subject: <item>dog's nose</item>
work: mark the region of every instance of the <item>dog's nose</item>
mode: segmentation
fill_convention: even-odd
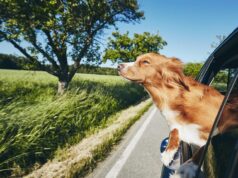
[[[118,70],[122,70],[125,66],[124,64],[119,64],[117,68]]]

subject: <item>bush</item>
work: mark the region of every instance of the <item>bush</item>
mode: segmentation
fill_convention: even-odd
[[[203,63],[188,63],[186,64],[185,65],[184,69],[184,73],[187,77],[188,76],[195,78],[198,74],[200,70],[203,65]]]
[[[94,66],[88,65],[81,65],[78,70],[79,73],[97,74],[106,75],[118,75],[118,73],[116,69],[115,68],[103,67]]]

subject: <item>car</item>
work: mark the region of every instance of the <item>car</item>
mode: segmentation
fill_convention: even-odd
[[[204,151],[200,157],[200,161],[199,168],[196,174],[196,177],[200,177],[229,178],[238,178],[238,128],[226,133],[214,136],[218,124],[225,106],[234,95],[235,93],[238,97],[238,27],[211,53],[211,54],[206,61],[200,71],[196,79],[198,81],[204,84],[212,86],[225,95],[225,97],[215,120],[204,150]],[[168,167],[163,166],[161,178],[166,178],[174,172],[173,164],[182,164],[192,157],[192,156],[196,151],[199,147],[182,142],[180,145],[179,152],[174,158],[174,160],[170,166]],[[168,138],[165,138],[161,144],[161,153],[165,150]],[[223,77],[221,81],[221,76]],[[237,117],[238,120],[238,114]]]

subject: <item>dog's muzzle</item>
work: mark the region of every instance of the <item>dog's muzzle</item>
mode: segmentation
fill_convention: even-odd
[[[124,64],[120,64],[117,66],[117,70],[120,71],[124,68],[125,68],[125,65]]]

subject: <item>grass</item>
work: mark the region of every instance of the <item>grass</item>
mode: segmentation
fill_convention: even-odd
[[[99,161],[102,161],[111,150],[113,147],[113,145],[117,144],[125,133],[145,112],[146,111],[147,111],[152,104],[152,102],[150,102],[143,106],[141,110],[132,117],[129,117],[127,121],[113,133],[113,135],[107,139],[105,139],[101,145],[99,145],[92,150],[92,157],[87,160],[83,160],[86,162],[83,164],[81,163],[82,166],[78,167],[78,169],[71,169],[70,171],[69,178],[72,177],[81,177],[85,175],[96,167],[96,163]]]
[[[131,125],[140,118],[143,113],[148,110],[152,103],[150,99],[137,105],[124,110],[116,115],[114,120],[112,124],[105,128],[100,130],[96,133],[85,138],[81,142],[74,146],[69,148],[65,148],[58,151],[58,155],[52,160],[47,162],[44,166],[25,177],[34,178],[40,177],[51,178],[65,177],[66,178],[80,177],[84,177],[88,173],[92,171],[96,166],[97,162],[103,160],[113,147],[113,145],[117,144],[118,142]]]
[[[28,173],[35,165],[41,165],[54,156],[56,150],[76,144],[86,136],[95,132],[99,129],[105,127],[115,119],[113,116],[119,111],[137,103],[146,96],[145,92],[142,87],[122,80],[121,77],[115,76],[92,75],[86,74],[77,74],[71,83],[68,91],[63,96],[59,97],[56,95],[57,79],[54,77],[44,72],[0,70],[0,175],[7,176],[11,174],[17,176]]]

